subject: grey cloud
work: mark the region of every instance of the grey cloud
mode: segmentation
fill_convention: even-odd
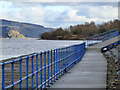
[[[45,6],[49,6],[47,5],[52,6],[60,6],[58,5],[62,6],[60,5],[71,6],[79,6],[83,5],[96,6],[94,7],[99,6],[104,6],[108,5],[106,6],[118,7],[118,3],[116,2],[18,2],[20,3],[16,2],[13,2],[15,5],[16,6],[26,7],[31,6],[29,7],[34,6],[39,6],[40,5]]]

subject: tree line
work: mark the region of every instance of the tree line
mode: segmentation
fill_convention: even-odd
[[[42,33],[40,36],[41,39],[54,40],[80,40],[86,37],[95,35],[96,34],[102,33],[107,31],[110,30],[117,28],[119,28],[119,26],[118,26],[120,22],[120,21],[116,19],[112,21],[111,21],[96,25],[95,22],[91,21],[89,24],[89,22],[85,22],[85,24],[79,24],[74,26],[70,26],[68,29],[64,29],[60,27],[61,28],[58,28],[54,31]]]

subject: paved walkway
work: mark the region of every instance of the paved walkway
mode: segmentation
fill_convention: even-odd
[[[87,50],[86,54],[83,56],[82,61],[81,61],[75,65],[72,69],[68,71],[68,73],[61,77],[58,81],[53,84],[54,85],[50,87],[53,88],[105,88],[106,86],[106,67],[107,63],[106,60],[102,54],[102,53],[99,52],[99,50],[96,50],[92,49],[94,50],[90,49],[92,50]]]
[[[99,88],[104,89],[106,86],[106,74],[107,62],[105,58],[101,52],[100,53],[100,48],[102,48],[102,47],[118,40],[118,37],[116,37],[111,39],[100,43],[92,46],[88,48],[88,49],[80,62],[76,64],[73,68],[70,68],[72,69],[67,72],[69,73],[67,73],[54,83],[48,90],[50,89],[51,90],[54,88],[72,88],[74,90],[74,88]]]
[[[120,37],[117,37],[110,39],[100,43],[94,45],[88,48],[94,48],[94,49],[98,48],[101,49],[101,48],[110,44],[118,41],[119,38],[120,40]]]

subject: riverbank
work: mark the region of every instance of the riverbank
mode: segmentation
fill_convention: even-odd
[[[117,47],[110,50],[104,53],[105,58],[106,56],[107,62],[107,78],[106,83],[107,87],[106,85],[107,90],[116,89],[120,89],[120,57],[119,59],[120,54],[119,56],[120,50],[120,45],[118,46]]]

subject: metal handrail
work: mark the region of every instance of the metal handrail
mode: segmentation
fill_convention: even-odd
[[[16,59],[13,59],[9,61],[4,62],[3,60],[0,64],[1,69],[2,68],[1,72],[2,76],[1,85],[1,89],[5,89],[9,88],[13,89],[13,88],[17,87],[21,89],[22,88],[40,88],[41,90],[44,88],[45,88],[62,76],[67,71],[74,65],[81,60],[81,59],[85,52],[85,43],[81,43],[83,44],[72,45],[72,46],[55,49],[42,52],[29,55],[23,56],[25,57],[20,57]],[[11,71],[12,72],[9,72],[5,70],[10,69]],[[8,83],[7,80],[7,79],[10,79]],[[7,67],[8,64],[11,67]],[[14,70],[17,69],[18,71]],[[10,76],[8,75],[9,73],[10,75]]]
[[[119,35],[119,33],[118,29],[115,29],[102,33],[92,36],[84,38],[84,40],[86,43],[86,45],[87,47],[98,43],[101,42],[102,42],[111,38],[115,37]]]

